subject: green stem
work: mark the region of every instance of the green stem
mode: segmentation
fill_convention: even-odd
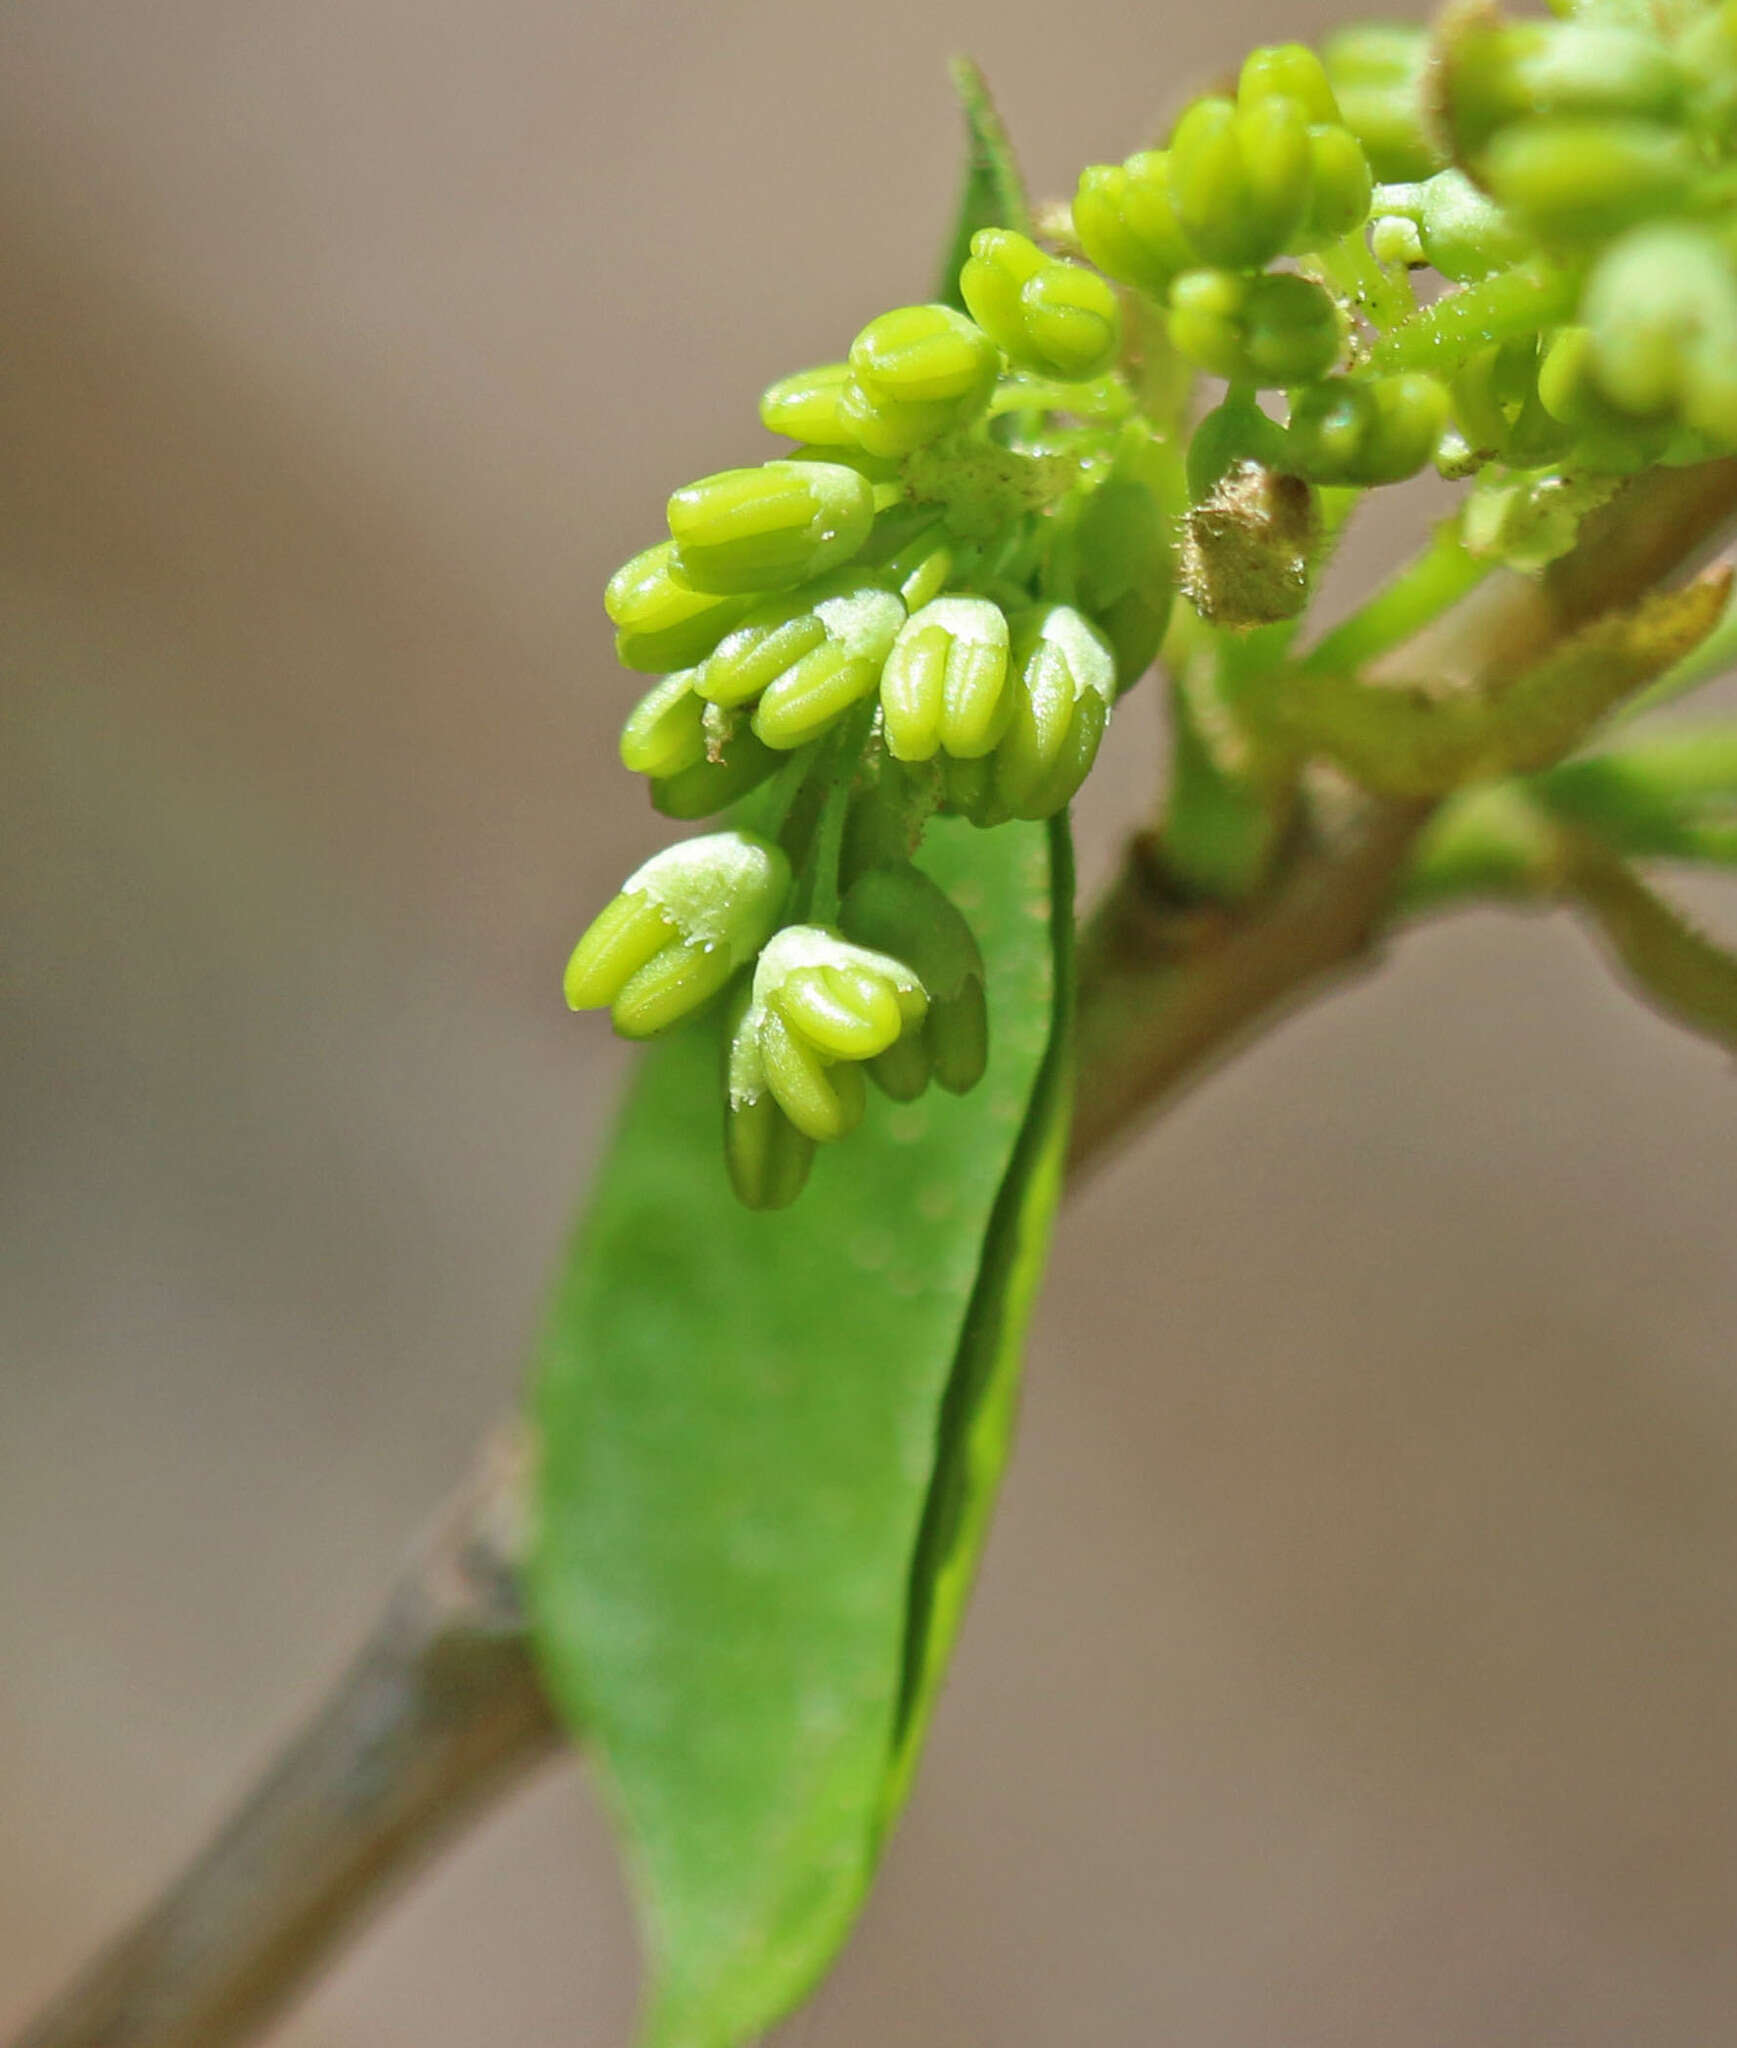
[[[798,921],[830,926],[837,924],[841,897],[841,871],[845,831],[861,760],[873,718],[874,702],[871,698],[843,716],[824,761],[829,782],[816,831],[797,886]]]
[[[1365,229],[1360,227],[1340,242],[1319,251],[1315,257],[1326,280],[1337,293],[1363,312],[1370,324],[1384,333],[1410,321],[1417,311],[1408,276],[1388,269],[1377,261],[1367,241]]]
[[[1441,297],[1383,336],[1370,351],[1370,365],[1380,372],[1426,371],[1444,379],[1455,375],[1481,348],[1570,319],[1578,297],[1579,277],[1535,258]]]
[[[1473,557],[1465,550],[1457,517],[1439,525],[1430,543],[1370,599],[1324,636],[1297,664],[1302,674],[1355,673],[1413,637],[1477,585],[1494,565],[1490,560]]]

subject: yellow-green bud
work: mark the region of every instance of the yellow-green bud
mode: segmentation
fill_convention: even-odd
[[[673,776],[705,759],[704,703],[693,690],[694,670],[685,670],[661,679],[640,701],[624,724],[620,742],[620,758],[631,772],[659,778]]]
[[[893,644],[881,676],[882,720],[888,749],[897,760],[927,761],[940,751],[961,759],[989,754],[1005,730],[1012,706],[1008,683],[1009,625],[999,606],[987,599],[961,596],[938,598],[908,618]]]
[[[1033,819],[1048,817],[1071,801],[1093,764],[1116,694],[1116,658],[1107,640],[1075,608],[1054,605],[1023,616],[1014,626],[1012,649],[1015,712],[995,755],[996,792],[1012,816]]]
[[[1587,117],[1518,122],[1496,136],[1483,156],[1483,177],[1496,200],[1545,242],[1568,245],[1604,239],[1635,223],[1675,210],[1691,191],[1698,167],[1692,146],[1681,132],[1656,123]]]
[[[733,973],[759,952],[774,928],[790,884],[789,864],[778,846],[745,832],[723,832],[665,849],[642,865],[581,939],[569,961],[564,980],[565,999],[573,1010],[609,1005],[617,1031],[634,1038],[649,1037],[681,1021],[723,988]]]
[[[642,672],[660,674],[688,667],[703,659],[743,614],[747,600],[703,594],[677,581],[672,574],[674,544],[666,541],[635,556],[613,575],[605,591],[605,609],[617,629],[616,652],[623,665]]]
[[[1412,24],[1368,23],[1337,31],[1325,44],[1322,57],[1345,123],[1363,145],[1375,177],[1385,181],[1421,180],[1442,166],[1443,159],[1425,124],[1423,90],[1429,52],[1428,32]]]
[[[1331,298],[1318,284],[1291,273],[1269,273],[1251,277],[1217,269],[1192,271],[1175,280],[1170,295],[1169,333],[1176,350],[1200,367],[1231,382],[1271,389],[1314,381],[1332,369],[1342,346],[1341,320]]]
[[[1200,258],[1184,234],[1170,195],[1167,152],[1142,152],[1118,166],[1091,165],[1082,173],[1072,208],[1074,226],[1085,254],[1108,276],[1162,299],[1175,276],[1198,265]]]
[[[1026,237],[1010,230],[990,228],[973,235],[970,257],[961,271],[960,289],[975,320],[1015,365],[1068,381],[1098,376],[1114,360],[1119,340],[1119,307],[1113,290],[1093,272],[1052,258]]]
[[[874,492],[868,481],[853,469],[838,463],[772,461],[755,468],[720,472],[673,493],[667,513],[676,552],[670,567],[675,577],[697,590],[728,595],[789,589],[849,560],[867,538],[874,515]]]
[[[836,363],[798,372],[776,382],[765,391],[760,402],[760,417],[769,431],[788,436],[797,442],[826,448],[854,446],[855,437],[841,414],[841,399],[850,374],[848,363]]]
[[[1311,183],[1309,124],[1305,111],[1296,101],[1281,97],[1259,99],[1244,109],[1227,99],[1210,97],[1197,101],[1181,118],[1171,142],[1168,166],[1169,190],[1182,231],[1204,264],[1233,270],[1257,268],[1284,252],[1306,219]]]
[[[1237,103],[1245,109],[1270,98],[1286,98],[1298,103],[1310,123],[1339,123],[1343,117],[1322,60],[1306,44],[1294,43],[1257,47],[1246,56],[1238,80]]]
[[[908,967],[892,957],[855,945],[821,925],[785,927],[763,950],[755,971],[751,1001],[741,1030],[754,1032],[757,1069],[745,1055],[730,1084],[733,1105],[751,1098],[761,1081],[793,1125],[810,1139],[824,1143],[846,1135],[863,1113],[861,1062],[882,1055],[908,1030],[920,1030],[929,1005],[921,984]]]

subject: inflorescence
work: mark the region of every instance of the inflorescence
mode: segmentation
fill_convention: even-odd
[[[900,306],[867,323],[842,361],[788,376],[763,394],[760,418],[791,450],[684,486],[668,500],[668,537],[620,569],[605,594],[621,663],[657,679],[626,720],[620,753],[666,816],[695,821],[731,809],[733,827],[673,847],[642,866],[578,944],[565,983],[573,1007],[608,1006],[620,1033],[645,1038],[725,1001],[726,1161],[744,1202],[779,1208],[801,1191],[815,1147],[848,1134],[864,1112],[864,1076],[897,1100],[976,1085],[989,1053],[982,961],[964,916],[914,862],[929,818],[955,814],[982,828],[1061,811],[1092,767],[1113,706],[1160,652],[1178,581],[1197,623],[1233,630],[1293,617],[1305,604],[1321,526],[1317,500],[1437,471],[1472,483],[1460,527],[1468,545],[1529,568],[1571,544],[1574,518],[1635,470],[1737,451],[1737,5],[1614,3],[1558,20],[1507,21],[1483,4],[1453,7],[1434,31],[1380,24],[1251,53],[1231,90],[1188,105],[1164,147],[1084,171],[1072,204],[1043,216],[1040,239],[1003,227],[975,234],[953,304]],[[1203,418],[1189,400],[1201,374],[1226,388]]]

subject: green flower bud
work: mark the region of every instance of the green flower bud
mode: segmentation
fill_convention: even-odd
[[[751,1003],[744,1028],[753,1027],[766,1087],[795,1127],[817,1143],[843,1137],[860,1119],[864,1098],[859,1063],[885,1053],[907,1031],[921,1030],[928,1000],[916,975],[898,959],[854,944],[822,926],[787,926],[763,949],[755,971]]]
[[[1119,343],[1119,307],[1113,290],[1098,275],[1077,265],[1054,260],[1022,234],[989,227],[972,236],[970,257],[960,273],[960,288],[970,312],[992,341],[1019,367],[1073,382],[1097,376],[1113,362]]]
[[[620,758],[630,772],[661,778],[673,776],[705,759],[704,703],[693,689],[694,669],[664,677],[640,701],[624,724],[620,742]]]
[[[906,615],[901,600],[876,584],[864,583],[821,598],[811,614],[822,625],[825,640],[793,661],[767,684],[753,718],[753,731],[768,747],[787,752],[819,736],[847,709],[873,693]]]
[[[1727,446],[1737,439],[1737,275],[1731,260],[1709,234],[1693,227],[1675,224],[1652,227],[1623,238],[1604,254],[1588,280],[1582,311],[1591,335],[1589,357],[1598,386],[1620,410],[1639,420],[1671,413]]]
[[[625,1037],[646,1038],[682,1020],[721,990],[735,971],[758,953],[772,932],[791,882],[788,861],[777,846],[744,832],[724,832],[665,849],[642,865],[581,939],[566,968],[564,991],[570,1009],[610,1006],[615,1027]]]
[[[1441,46],[1441,103],[1457,156],[1475,164],[1500,133],[1559,117],[1596,123],[1630,120],[1674,124],[1684,111],[1685,89],[1682,73],[1659,39],[1632,28],[1592,23],[1504,22],[1468,9],[1445,23]]]
[[[1448,393],[1437,380],[1421,373],[1374,379],[1332,378],[1298,391],[1292,407],[1289,429],[1291,459],[1298,473],[1319,484],[1370,486],[1398,482],[1421,471],[1431,459],[1448,420]]]
[[[908,963],[928,995],[929,1007],[920,1034],[907,1029],[895,1043],[868,1065],[871,1078],[895,1100],[915,1100],[932,1077],[951,1093],[965,1094],[981,1079],[988,1058],[988,1025],[982,957],[968,923],[944,890],[913,865],[904,862],[868,870],[845,897],[839,922],[850,939]]]
[[[1577,470],[1607,474],[1630,474],[1660,459],[1675,422],[1669,409],[1641,419],[1611,401],[1598,377],[1594,336],[1587,327],[1573,326],[1556,331],[1538,369],[1537,392],[1541,405],[1560,426]]]
[[[1687,26],[1678,46],[1678,56],[1688,83],[1690,120],[1714,143],[1727,148],[1737,136],[1737,0],[1722,0]]]
[[[813,1140],[791,1123],[767,1088],[762,1094],[738,1103],[732,1096],[726,1100],[724,1150],[726,1166],[734,1192],[746,1208],[758,1211],[777,1211],[792,1205],[807,1183],[816,1147]]]
[[[874,455],[899,457],[971,422],[986,409],[1001,365],[994,343],[969,319],[948,306],[932,304],[897,308],[870,322],[857,336],[850,351],[850,374],[840,400],[841,417],[856,439]]]
[[[928,1036],[935,1019],[933,1010],[922,1031],[905,1034],[884,1052],[863,1064],[867,1077],[891,1100],[901,1103],[913,1102],[922,1096],[934,1075],[934,1066],[928,1043]]]
[[[933,1006],[923,1034],[934,1081],[954,1096],[967,1094],[978,1084],[987,1068],[989,1052],[989,1022],[985,988],[980,978],[966,982],[957,996]]]
[[[880,678],[883,727],[888,749],[897,760],[926,761],[940,751],[961,759],[989,754],[1004,732],[1013,707],[1008,686],[1009,633],[1005,615],[993,601],[971,597],[940,597],[911,616],[901,629],[887,658]]]
[[[743,726],[719,738],[708,733],[705,757],[667,776],[652,778],[650,794],[653,806],[666,817],[686,822],[716,815],[767,780],[787,757],[765,746],[752,731]]]
[[[995,753],[997,794],[1012,816],[1033,819],[1048,817],[1069,803],[1093,765],[1116,693],[1116,661],[1108,641],[1076,609],[1054,605],[1021,617],[1012,638],[1015,708],[1009,728]]]
[[[1456,375],[1449,390],[1454,418],[1469,447],[1485,458],[1523,467],[1537,467],[1568,454],[1572,437],[1541,403],[1538,393],[1539,344],[1537,335],[1523,335],[1473,354]]]
[[[1145,671],[1159,651],[1169,619],[1174,589],[1173,565],[1161,510],[1153,493],[1142,483],[1113,477],[1087,498],[1076,524],[1077,590],[1082,607],[1092,616],[1114,650],[1119,688],[1125,692]]]
[[[1197,266],[1200,259],[1183,232],[1169,190],[1168,153],[1144,151],[1119,166],[1090,166],[1081,174],[1072,210],[1075,230],[1086,256],[1108,276],[1162,299],[1176,275]]]
[[[967,759],[941,758],[943,809],[946,813],[963,817],[979,829],[989,829],[1009,821],[1011,814],[997,791],[994,759],[991,755]]]
[[[1497,201],[1545,242],[1567,244],[1604,239],[1635,223],[1676,209],[1691,192],[1698,168],[1693,150],[1684,134],[1654,123],[1586,118],[1536,119],[1504,129],[1491,143],[1482,162],[1485,181]]]
[[[1427,32],[1410,24],[1370,23],[1335,32],[1323,48],[1323,62],[1341,109],[1341,118],[1363,146],[1375,177],[1385,181],[1420,180],[1442,166],[1442,156],[1429,134],[1424,115],[1424,82],[1430,50]]]
[[[852,447],[855,438],[841,415],[842,393],[850,375],[849,364],[837,362],[802,371],[777,381],[763,393],[760,403],[760,419],[769,431],[787,436],[798,442],[825,448]]]
[[[1242,110],[1225,98],[1207,97],[1191,106],[1178,124],[1169,149],[1168,186],[1181,228],[1203,263],[1230,270],[1258,268],[1285,251],[1303,224],[1309,203],[1311,163],[1309,125],[1305,110],[1290,98],[1265,98]]]
[[[956,548],[945,538],[930,534],[921,537],[889,562],[882,572],[885,581],[895,588],[908,614],[920,610],[942,592],[953,575],[959,557]]]
[[[1514,264],[1530,251],[1531,242],[1510,217],[1459,169],[1448,169],[1421,183],[1384,186],[1373,197],[1377,213],[1407,217],[1417,228],[1418,254],[1445,277],[1457,282],[1471,282]]]
[[[1310,123],[1340,123],[1342,115],[1324,65],[1314,51],[1299,42],[1255,48],[1245,59],[1239,76],[1237,101],[1245,109],[1271,98],[1285,98],[1297,103]]]
[[[774,1099],[766,1076],[750,983],[743,981],[732,999],[725,1036],[725,1161],[733,1189],[746,1208],[757,1210],[780,1210],[796,1200],[807,1180],[815,1151],[814,1140],[796,1129]]]
[[[1177,279],[1171,288],[1169,326],[1172,343],[1185,358],[1230,382],[1273,388],[1312,382],[1332,369],[1343,345],[1340,318],[1331,296],[1318,284],[1291,273],[1269,273],[1250,278],[1227,270],[1196,270]]]
[[[756,593],[793,587],[849,560],[866,540],[874,517],[874,495],[870,483],[853,469],[837,463],[771,461],[757,468],[725,471],[688,485],[671,496],[667,513],[676,552],[671,566],[675,576],[696,590],[727,594]]]
[[[605,590],[605,611],[617,627],[616,652],[624,666],[654,675],[685,668],[703,659],[744,612],[746,600],[705,595],[676,581],[671,572],[675,550],[673,543],[666,542],[638,554],[614,574]]]
[[[1350,130],[1340,124],[1313,126],[1309,132],[1310,164],[1310,197],[1304,223],[1292,245],[1297,251],[1318,248],[1344,238],[1362,225],[1368,217],[1373,190],[1372,174],[1363,147]]]
[[[845,896],[840,913],[840,928],[855,945],[896,958],[914,974],[932,1003],[956,996],[967,981],[984,979],[984,961],[970,925],[946,891],[912,862],[897,862],[871,868],[860,877]]]

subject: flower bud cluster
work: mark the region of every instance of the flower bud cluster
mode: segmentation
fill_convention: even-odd
[[[1620,475],[1654,462],[1684,462],[1737,450],[1737,241],[1731,207],[1737,145],[1737,4],[1649,10],[1584,7],[1567,20],[1508,20],[1491,10],[1450,13],[1434,40],[1427,102],[1445,166],[1423,180],[1378,189],[1373,206],[1395,224],[1376,231],[1394,249],[1410,234],[1418,257],[1451,278],[1495,283],[1527,266],[1539,280],[1557,280],[1572,312],[1509,330],[1455,369],[1454,424],[1468,447],[1507,466]]]
[[[1094,762],[1115,699],[1154,659],[1170,609],[1171,543],[1148,473],[1151,433],[1117,424],[1126,401],[1110,400],[1111,422],[1071,447],[1042,428],[1050,413],[1103,410],[1122,350],[1120,296],[1102,275],[1008,229],[977,233],[959,279],[963,304],[898,307],[864,326],[843,361],[780,380],[762,398],[762,423],[798,444],[789,455],[699,479],[668,499],[668,536],[619,570],[605,596],[622,663],[652,679],[622,729],[620,755],[668,816],[694,820],[749,798],[756,832],[714,832],[647,862],[579,942],[566,981],[573,1007],[607,1007],[626,1036],[650,1037],[723,998],[726,1005],[726,1162],[736,1191],[751,1207],[780,1208],[801,1190],[817,1147],[847,1135],[864,1113],[867,1081],[901,1102],[935,1084],[962,1094],[983,1076],[990,1043],[982,961],[964,916],[912,861],[928,815],[951,812],[979,826],[1046,817],[1067,806]]]
[[[869,1079],[893,1097],[974,1085],[989,1048],[982,966],[964,919],[912,861],[936,812],[984,827],[1051,816],[1069,804],[1094,762],[1114,703],[1157,656],[1179,582],[1207,624],[1238,632],[1299,613],[1337,505],[1320,494],[1397,484],[1429,467],[1476,481],[1462,531],[1466,549],[1534,569],[1571,542],[1577,520],[1635,468],[1737,451],[1737,0],[1571,0],[1562,19],[1508,19],[1484,0],[1459,0],[1434,31],[1385,23],[1251,52],[1234,83],[1187,106],[1163,146],[1082,173],[1067,222],[1046,214],[1044,242],[1006,225],[975,232],[950,302],[893,307],[865,324],[842,359],[783,378],[763,394],[760,422],[792,445],[771,459],[698,479],[669,497],[666,536],[618,570],[604,594],[621,662],[646,680],[621,734],[621,756],[668,817],[697,821],[730,809],[753,831],[717,831],[645,864],[579,943],[566,983],[575,1007],[606,1006],[627,1036],[647,1036],[727,999],[726,1158],[738,1193],[759,1208],[793,1200],[816,1152],[862,1116]],[[1200,372],[1228,387],[1188,431],[1188,377]]]

